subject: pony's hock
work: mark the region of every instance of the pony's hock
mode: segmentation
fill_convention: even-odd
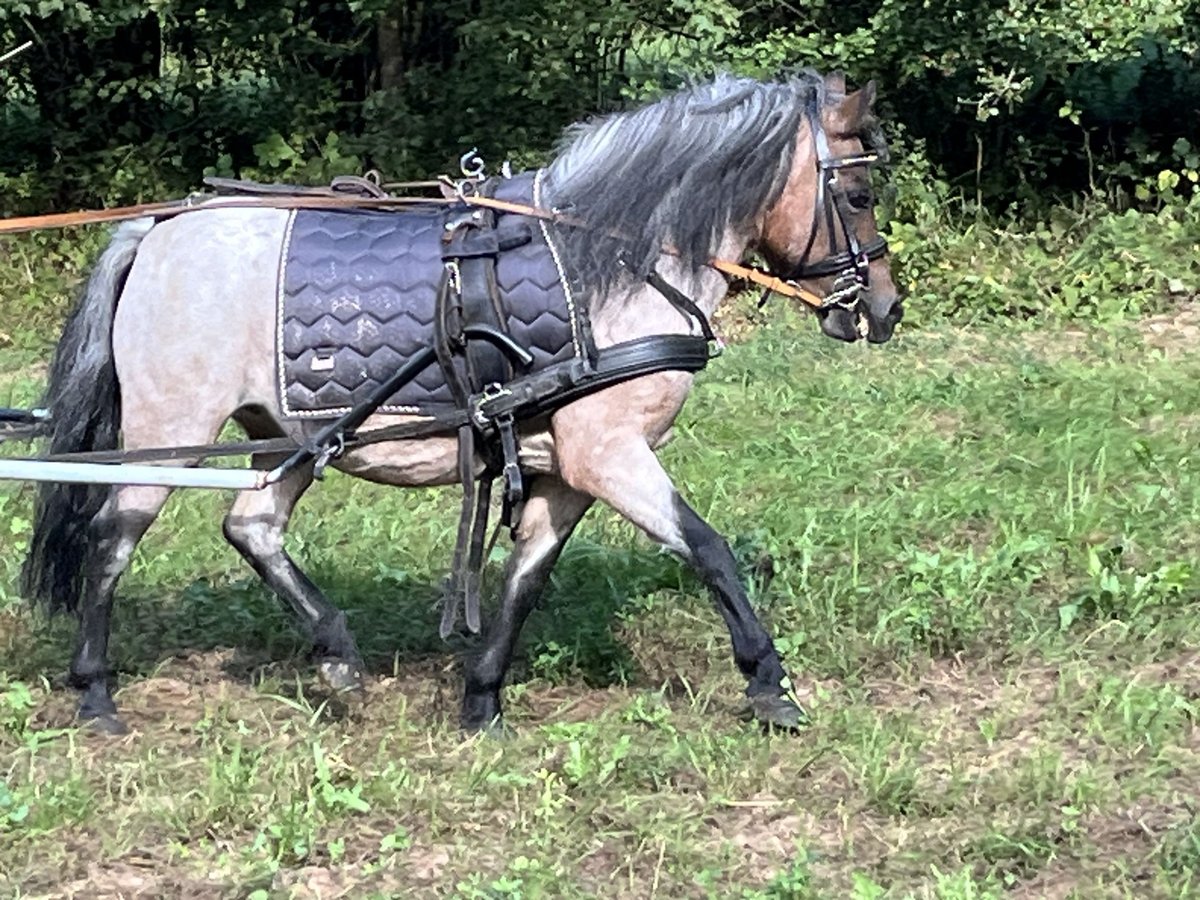
[[[683,501],[656,457],[699,371],[716,351],[708,319],[728,290],[727,276],[744,277],[816,309],[824,332],[841,340],[887,341],[901,313],[872,214],[866,169],[882,148],[871,111],[873,88],[846,95],[843,81],[810,74],[767,84],[725,76],[628,113],[576,127],[556,160],[539,172],[485,179],[473,159],[464,163],[465,181],[435,183],[443,197],[386,197],[374,181],[287,193],[237,183],[234,195],[119,211],[0,222],[0,232],[140,215],[117,229],[68,321],[51,367],[44,414],[0,411],[0,436],[49,437],[44,458],[0,461],[0,477],[40,480],[30,552],[21,576],[25,595],[81,616],[71,681],[84,692],[79,716],[119,726],[108,680],[107,650],[114,590],[138,542],[175,486],[238,488],[223,533],[311,634],[324,671],[362,672],[361,658],[343,617],[284,550],[284,532],[296,501],[327,466],[399,487],[459,483],[464,498],[441,632],[451,632],[463,611],[469,631],[484,631],[479,654],[466,665],[462,721],[467,728],[488,728],[500,717],[500,692],[520,630],[573,529],[596,499],[602,500],[691,565],[713,592],[760,723],[789,726],[800,721],[779,656],[746,597],[727,543]],[[478,598],[493,480],[503,479],[502,508],[515,540],[498,609],[485,628]],[[206,457],[251,454],[255,469],[197,468]],[[730,262],[753,250],[798,284]],[[232,445],[211,443],[230,417],[242,425],[249,439]]]

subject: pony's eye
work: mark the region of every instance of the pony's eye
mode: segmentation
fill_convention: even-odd
[[[864,188],[859,188],[850,191],[847,195],[847,200],[851,208],[858,212],[863,212],[871,208],[874,204],[874,200],[871,190]]]

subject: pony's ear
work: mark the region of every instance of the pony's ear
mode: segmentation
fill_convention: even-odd
[[[838,130],[845,134],[854,134],[861,130],[862,126],[873,118],[873,108],[877,93],[876,84],[872,79],[862,88],[846,96],[840,105],[836,118]]]
[[[859,98],[858,102],[860,111],[863,117],[865,117],[871,114],[877,97],[877,89],[875,80],[869,80],[863,88],[856,92]]]
[[[828,91],[839,94],[845,94],[846,86],[845,74],[839,71],[835,71],[825,76],[825,83]]]

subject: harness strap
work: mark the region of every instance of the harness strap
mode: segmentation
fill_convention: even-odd
[[[693,300],[665,279],[657,270],[653,269],[646,277],[647,283],[654,288],[677,309],[686,317],[696,320],[699,325],[701,333],[707,342],[720,344],[710,325],[708,318]]]
[[[706,367],[711,355],[709,343],[703,337],[691,335],[655,335],[608,347],[599,351],[597,364],[591,369],[579,360],[561,363],[515,380],[498,393],[481,395],[472,400],[470,413],[475,421],[485,427],[498,416],[508,412],[521,419],[549,413],[595,391],[641,376],[666,371],[696,372]]]
[[[478,612],[477,586],[469,577],[467,561],[470,554],[470,539],[476,529],[474,523],[479,517],[476,502],[476,480],[474,475],[475,433],[473,425],[465,424],[458,429],[458,472],[462,493],[461,508],[451,571],[443,600],[443,609],[439,632],[443,641],[452,633],[457,622],[460,607],[465,603],[469,611],[473,601]],[[480,497],[490,497],[490,491],[483,491],[481,483]],[[473,586],[476,597],[472,597]]]
[[[525,495],[525,485],[519,462],[519,448],[517,439],[515,419],[512,412],[499,415],[495,420],[499,436],[502,456],[502,471],[505,483],[505,491],[503,500],[502,523],[507,526],[514,532],[519,522]]]
[[[492,484],[494,479],[489,475],[485,475],[480,481],[473,521],[465,571],[463,575],[465,623],[470,633],[477,634],[481,631],[481,612],[482,574],[485,558],[484,550],[486,542]]]
[[[800,275],[806,278],[815,278],[838,274],[853,264],[856,258],[847,252],[832,255],[815,263],[804,265],[799,269]],[[882,257],[888,250],[886,239],[878,235],[858,248],[857,256],[872,260]]]
[[[814,309],[820,309],[823,305],[823,298],[791,282],[757,269],[723,260],[716,259],[710,262],[709,266],[730,276],[746,280],[765,288],[767,292],[800,300]]]
[[[508,409],[521,418],[546,413],[594,391],[639,376],[667,370],[697,372],[705,367],[710,357],[707,343],[702,337],[683,335],[663,335],[637,339],[600,350],[595,367],[586,370],[574,361],[553,366],[533,375],[520,377],[508,385],[503,397],[479,395],[471,399],[470,408],[433,413],[422,421],[401,423],[357,433],[357,424],[344,426],[346,450],[369,445],[447,435],[474,419],[473,412],[479,413],[485,426],[488,418]],[[45,455],[36,459],[41,462],[85,462],[110,464],[178,461],[258,454],[290,454],[302,448],[291,438],[270,438],[227,443],[127,450],[88,451]],[[50,420],[38,417],[43,424]]]

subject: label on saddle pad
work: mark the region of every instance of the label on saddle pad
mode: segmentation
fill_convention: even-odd
[[[282,408],[286,418],[335,418],[363,400],[419,350],[432,344],[437,297],[445,270],[442,257],[444,208],[400,212],[296,210],[289,215],[278,280],[277,325],[278,380]],[[497,288],[511,337],[534,355],[533,371],[584,354],[575,297],[566,281],[549,230],[543,221],[497,212],[497,233],[515,220],[524,223],[533,240],[498,254],[495,267]],[[430,414],[455,408],[440,368],[435,362],[392,396],[379,412],[398,414]],[[540,173],[524,173],[499,183],[496,198],[540,207]]]

